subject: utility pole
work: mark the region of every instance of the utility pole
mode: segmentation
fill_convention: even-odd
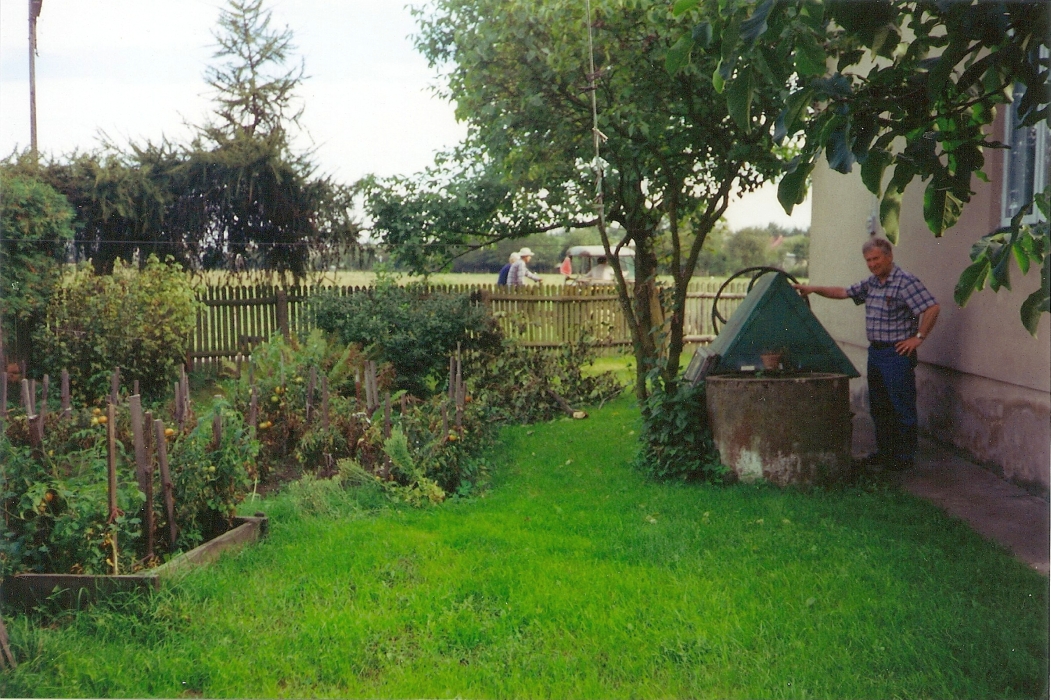
[[[34,163],[37,159],[38,150],[37,133],[36,104],[35,59],[37,49],[36,32],[37,20],[42,8],[42,0],[29,0],[29,70],[30,92],[30,108],[31,152]]]

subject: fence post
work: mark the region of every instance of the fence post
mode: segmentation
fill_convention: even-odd
[[[289,320],[288,309],[288,301],[287,292],[283,289],[278,289],[276,293],[276,319],[279,329],[287,342],[290,338]]]
[[[174,488],[169,469],[166,445],[166,438],[164,425],[162,420],[156,419],[154,423],[158,463],[160,470],[163,499],[168,520],[171,551],[175,551],[177,539],[177,526],[175,520],[175,513],[173,497]]]

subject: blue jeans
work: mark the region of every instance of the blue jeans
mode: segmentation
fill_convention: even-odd
[[[914,459],[917,446],[917,423],[915,369],[917,362],[915,355],[909,356],[898,355],[891,343],[875,343],[869,346],[868,359],[868,379],[870,412],[875,424],[878,456],[883,460],[891,460],[901,463],[911,463]]]

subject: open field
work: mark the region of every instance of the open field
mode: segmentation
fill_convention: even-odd
[[[55,621],[7,618],[20,668],[0,675],[0,696],[97,697],[831,697],[1032,697],[1047,693],[1048,591],[1045,579],[927,503],[877,483],[834,491],[648,483],[632,469],[639,413],[625,397],[581,420],[505,429],[492,488],[485,496],[418,511],[387,507],[370,486],[344,492],[332,482],[307,481],[247,510],[265,510],[273,517],[270,540],[187,577],[155,598],[134,600]]]

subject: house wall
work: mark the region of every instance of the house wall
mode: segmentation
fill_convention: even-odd
[[[920,428],[938,440],[956,446],[1011,479],[1047,492],[1051,478],[1051,339],[1048,314],[1041,319],[1036,339],[1022,327],[1018,311],[1023,300],[1039,287],[1039,269],[1024,276],[1012,269],[1012,290],[976,292],[963,310],[953,302],[953,291],[960,272],[970,263],[969,250],[975,240],[999,226],[1001,154],[987,152],[986,168],[991,184],[975,180],[971,186],[977,191],[956,226],[937,239],[928,230],[922,216],[923,182],[907,190],[903,199],[900,244],[895,249],[895,262],[921,278],[942,307],[935,330],[919,351],[920,362],[917,373]],[[822,161],[814,173],[810,271],[812,284],[846,286],[869,275],[859,249],[869,235],[869,217],[877,211],[876,198],[864,188],[857,171],[847,176],[832,171]],[[866,374],[866,344],[863,309],[850,302],[812,297],[812,308],[861,373]],[[855,450],[863,453],[875,448],[864,378],[852,382],[852,408],[855,412]]]

